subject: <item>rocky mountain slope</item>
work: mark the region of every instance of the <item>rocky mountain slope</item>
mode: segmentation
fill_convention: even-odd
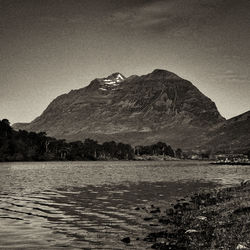
[[[211,150],[222,151],[227,150],[225,151],[246,152],[250,150],[250,110],[238,116],[232,118],[222,123],[219,127],[214,130],[209,132],[206,136],[209,138],[209,142],[202,146],[203,148],[207,148]]]
[[[218,127],[222,129],[221,124],[224,124],[225,120],[219,113],[214,103],[197,89],[192,83],[182,78],[171,72],[158,69],[149,74],[140,76],[135,75],[125,78],[121,73],[115,73],[105,78],[98,78],[92,81],[87,87],[72,91],[67,94],[62,95],[53,100],[42,114],[32,122],[27,124],[15,124],[14,129],[25,129],[29,131],[46,131],[48,135],[69,140],[83,140],[88,137],[102,141],[115,140],[130,143],[133,145],[146,144],[151,144],[158,141],[163,141],[168,143],[174,147],[180,147],[186,149],[191,149],[199,148],[203,145],[208,145],[209,139],[208,134]]]

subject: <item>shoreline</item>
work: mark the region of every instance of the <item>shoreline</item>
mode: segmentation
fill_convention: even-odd
[[[146,157],[140,157],[132,159],[122,159],[120,160],[116,158],[105,159],[87,160],[57,160],[59,159],[51,160],[23,160],[17,161],[19,160],[13,161],[1,161],[0,159],[0,163],[11,163],[28,162],[26,163],[33,162],[76,162],[119,162],[143,162],[147,161],[152,162],[173,161],[181,161],[192,162],[190,161],[197,162],[206,162],[211,164],[213,162],[210,160],[199,160],[187,159],[183,159],[171,157],[163,157],[153,156],[150,156]]]
[[[250,179],[237,186],[216,188],[199,192],[178,200],[168,208],[162,208],[152,205],[147,211],[147,215],[143,220],[148,221],[149,225],[153,222],[161,226],[161,230],[152,227],[151,233],[135,240],[142,240],[148,244],[149,248],[156,249],[177,249],[181,250],[188,249],[250,249]],[[129,236],[121,240],[126,244],[133,243]],[[145,208],[136,207],[136,210],[145,210]]]

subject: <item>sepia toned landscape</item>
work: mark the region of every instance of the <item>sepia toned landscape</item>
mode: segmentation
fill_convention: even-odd
[[[0,249],[195,249],[250,249],[250,71],[249,0],[221,0],[81,0],[0,0],[1,65],[0,73]]]

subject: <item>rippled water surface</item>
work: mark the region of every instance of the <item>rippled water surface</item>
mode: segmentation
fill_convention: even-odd
[[[172,200],[203,188],[219,185],[229,185],[236,184],[245,179],[250,179],[250,166],[221,166],[211,165],[205,162],[192,161],[180,162],[175,162],[60,162],[28,163],[0,163],[0,248],[20,248],[24,249],[29,247],[40,249],[57,248],[80,249],[125,249],[124,244],[119,240],[124,237],[129,236],[134,239],[145,236],[153,226],[143,220],[143,214],[134,208],[138,206],[166,205]],[[149,247],[142,241],[133,240],[126,248],[135,249],[145,249]]]

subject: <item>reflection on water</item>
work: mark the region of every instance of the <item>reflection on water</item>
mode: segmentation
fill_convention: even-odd
[[[132,236],[133,240],[127,248],[136,249],[145,249],[149,247],[142,241],[136,241],[136,237],[141,237],[150,231],[150,224],[143,220],[143,212],[134,209],[138,206],[161,205],[167,204],[177,197],[186,195],[199,189],[215,185],[237,184],[244,179],[250,179],[250,169],[246,166],[217,166],[202,162],[70,162],[51,162],[47,163],[0,163],[0,248],[24,248],[28,247],[45,248],[56,248],[109,249],[124,249],[124,244],[119,240],[126,236]]]

